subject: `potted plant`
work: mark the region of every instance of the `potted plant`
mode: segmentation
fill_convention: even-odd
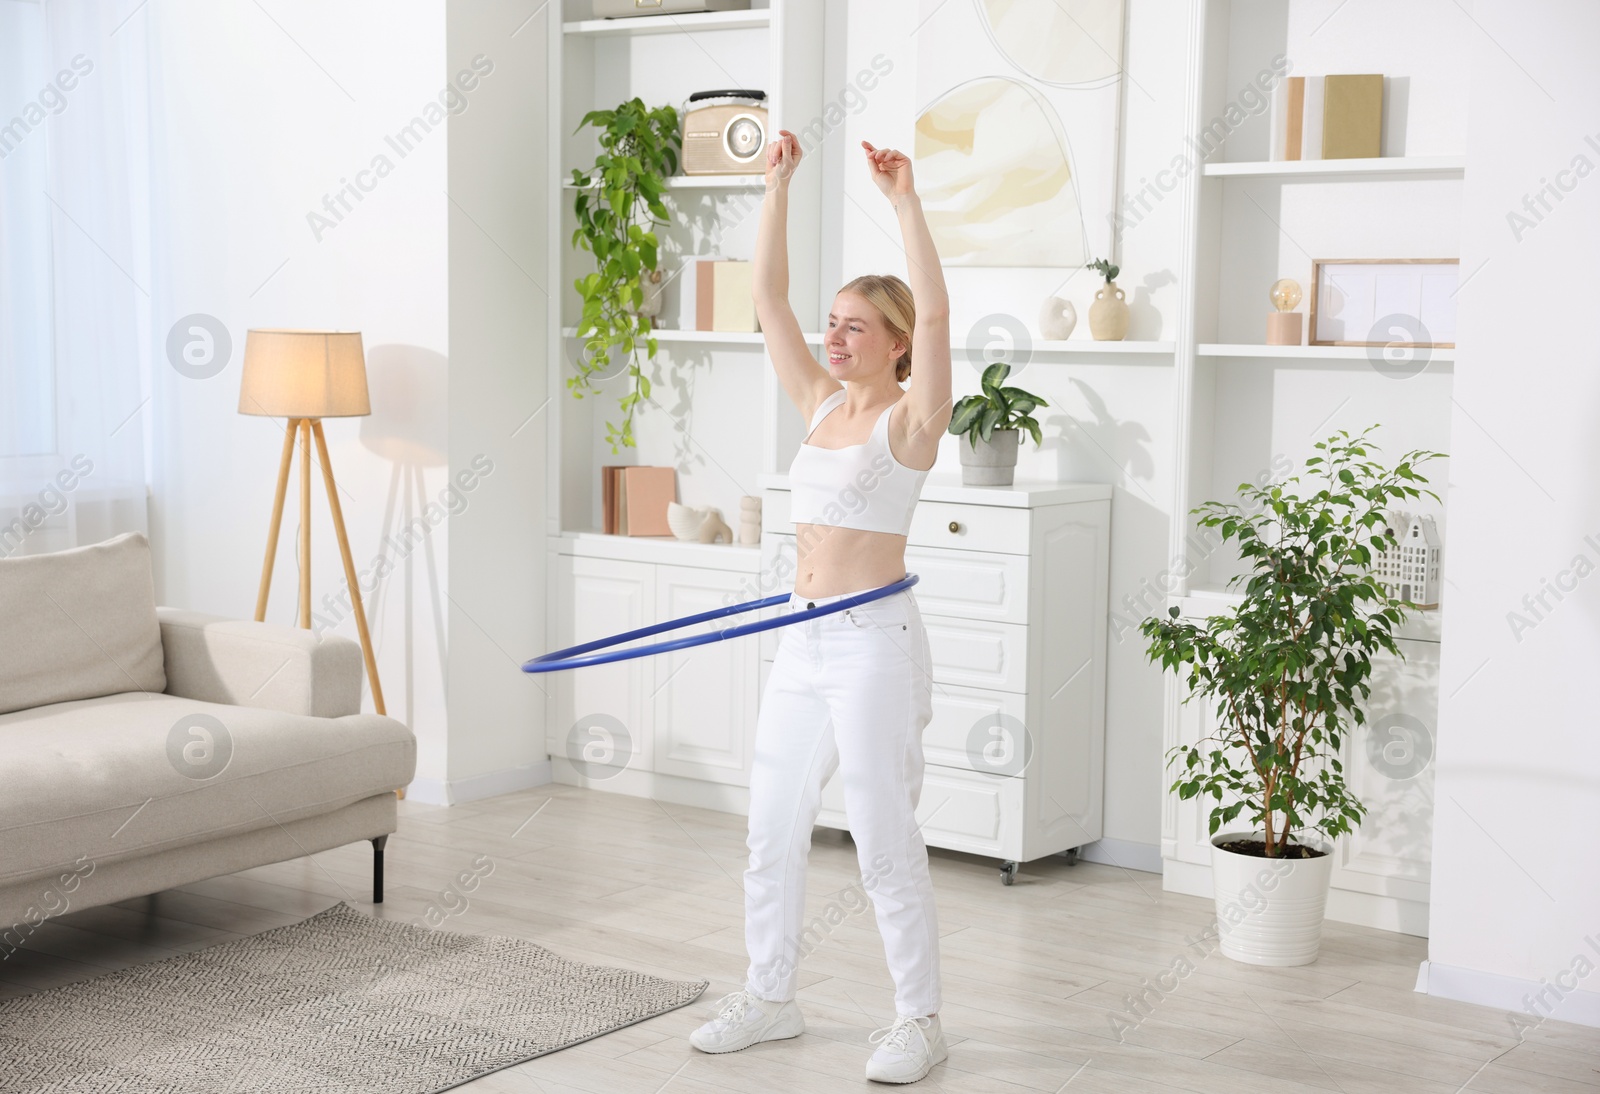
[[[1265,965],[1302,965],[1316,959],[1332,864],[1332,841],[1358,826],[1366,810],[1344,781],[1340,752],[1345,735],[1363,723],[1374,655],[1384,652],[1404,658],[1392,635],[1407,611],[1371,571],[1376,549],[1396,546],[1385,517],[1390,502],[1423,494],[1438,499],[1416,467],[1444,454],[1414,449],[1389,470],[1370,459],[1372,427],[1354,436],[1343,430],[1315,445],[1318,454],[1305,460],[1310,483],[1292,475],[1282,484],[1239,484],[1244,506],[1210,501],[1192,510],[1202,527],[1220,528],[1223,541],[1234,540],[1249,570],[1228,582],[1244,588],[1232,610],[1197,622],[1181,619],[1176,606],[1141,623],[1150,659],[1186,676],[1188,698],[1207,697],[1216,703],[1213,734],[1168,751],[1179,799],[1211,796],[1209,828],[1221,952],[1243,962]],[[1248,829],[1219,831],[1244,814]]]
[[[657,350],[651,317],[659,310],[658,242],[652,227],[669,219],[661,199],[668,177],[676,172],[681,146],[681,126],[677,110],[669,105],[649,110],[638,96],[612,110],[590,111],[577,128],[592,124],[598,129],[601,150],[588,173],[573,169],[573,185],[578,187],[574,205],[578,226],[571,243],[594,254],[595,270],[574,281],[583,301],[577,332],[586,353],[576,363],[578,374],[566,380],[577,399],[596,377],[602,381],[617,373],[611,359],[614,348],[627,363],[632,382],[619,403],[625,414],[621,429],[607,421],[607,439],[615,453],[620,445],[635,446],[631,428],[634,406],[650,395],[650,382],[640,369],[636,354],[641,347],[652,360]]]
[[[1096,291],[1089,313],[1091,334],[1095,340],[1121,340],[1126,336],[1129,320],[1129,311],[1123,290],[1115,284],[1115,280],[1120,268],[1104,259],[1098,259],[1087,266],[1102,273],[1106,283]]]
[[[997,361],[984,368],[980,394],[966,396],[956,402],[947,432],[957,435],[967,434],[969,446],[961,449],[962,482],[966,485],[1009,485],[1013,482],[1020,428],[1027,429],[1036,445],[1042,442],[1039,425],[1031,415],[1031,410],[1049,405],[1046,401],[1019,388],[1001,386],[1010,370],[1009,363]]]

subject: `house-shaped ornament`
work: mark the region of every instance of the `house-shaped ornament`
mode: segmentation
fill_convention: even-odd
[[[1376,549],[1373,566],[1374,574],[1393,596],[1419,609],[1435,609],[1439,606],[1441,545],[1434,518],[1393,510],[1386,514],[1387,530],[1396,539],[1396,547]]]

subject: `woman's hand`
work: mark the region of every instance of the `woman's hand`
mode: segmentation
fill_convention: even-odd
[[[891,149],[876,149],[864,139],[861,143],[866,153],[869,173],[874,183],[892,201],[901,196],[915,192],[910,158],[898,151]]]
[[[786,183],[797,167],[802,155],[798,140],[793,133],[787,130],[779,130],[779,137],[769,143],[767,147],[765,181],[767,190],[772,190],[782,183]]]

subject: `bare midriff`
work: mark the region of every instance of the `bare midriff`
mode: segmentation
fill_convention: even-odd
[[[878,588],[895,582],[906,576],[904,554],[907,537],[903,535],[826,525],[796,523],[797,568],[794,592],[802,597],[824,597]]]

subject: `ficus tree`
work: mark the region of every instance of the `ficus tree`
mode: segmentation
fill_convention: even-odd
[[[1393,631],[1406,617],[1409,604],[1396,598],[1372,570],[1378,550],[1398,547],[1387,513],[1396,503],[1426,495],[1438,501],[1418,467],[1445,454],[1416,448],[1388,468],[1373,458],[1372,425],[1357,435],[1341,431],[1314,445],[1317,454],[1305,460],[1305,473],[1274,484],[1241,483],[1236,491],[1244,504],[1209,501],[1191,510],[1201,527],[1219,529],[1223,542],[1234,541],[1247,569],[1228,583],[1243,593],[1231,610],[1199,621],[1179,618],[1178,607],[1141,622],[1151,660],[1185,676],[1189,699],[1206,698],[1215,703],[1214,732],[1192,744],[1181,744],[1168,751],[1168,767],[1178,773],[1170,788],[1185,799],[1211,796],[1210,834],[1243,814],[1263,839],[1267,857],[1284,857],[1296,832],[1319,832],[1330,840],[1359,826],[1366,809],[1346,783],[1339,755],[1343,738],[1364,722],[1374,656],[1384,652],[1403,658]]]

